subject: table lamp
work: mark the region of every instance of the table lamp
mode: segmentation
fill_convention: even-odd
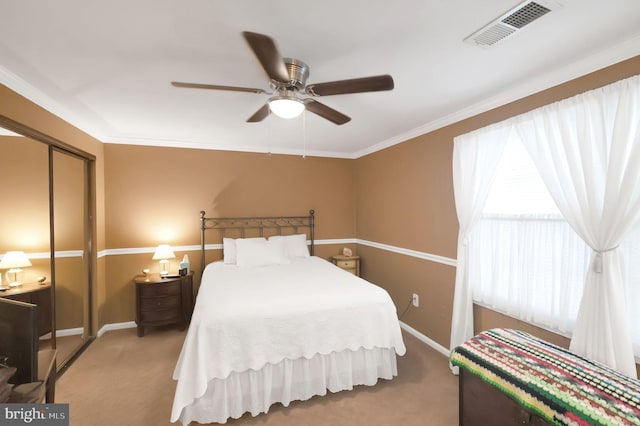
[[[23,273],[21,268],[33,266],[23,251],[10,251],[5,254],[0,262],[0,269],[8,269],[7,276],[10,282],[8,286],[13,287],[19,286],[23,283],[19,280],[18,274]]]
[[[171,248],[168,244],[160,244],[156,249],[152,259],[155,260],[159,260],[162,266],[161,276],[165,276],[169,273],[166,267],[170,260],[167,259],[175,258],[175,254],[173,252]]]

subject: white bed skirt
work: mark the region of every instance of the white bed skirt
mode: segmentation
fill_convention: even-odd
[[[182,409],[179,419],[185,426],[192,421],[203,423],[226,423],[229,418],[239,418],[246,412],[250,412],[253,416],[267,412],[272,404],[279,402],[285,406],[296,400],[306,400],[316,395],[325,395],[328,390],[335,393],[344,390],[350,390],[357,385],[375,385],[379,378],[390,379],[397,375],[396,353],[393,348],[375,348],[368,350],[362,348],[356,351],[348,350],[324,355],[318,354],[310,359],[302,358],[292,360],[286,359],[277,364],[267,364],[260,370],[249,370],[242,372],[232,372],[227,379],[213,379],[209,381],[204,395]]]

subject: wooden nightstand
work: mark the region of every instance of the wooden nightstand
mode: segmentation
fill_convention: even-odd
[[[332,262],[339,267],[357,276],[360,276],[360,256],[352,256],[336,255],[332,257]]]
[[[133,280],[136,285],[136,316],[137,332],[139,337],[144,336],[144,326],[157,326],[171,324],[180,324],[184,330],[190,320],[193,310],[193,271],[185,276],[161,278],[159,274],[151,274],[147,276],[136,276]]]

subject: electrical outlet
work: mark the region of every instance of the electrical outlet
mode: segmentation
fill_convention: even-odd
[[[419,298],[418,294],[414,293],[412,296],[412,303],[414,307],[419,307]]]

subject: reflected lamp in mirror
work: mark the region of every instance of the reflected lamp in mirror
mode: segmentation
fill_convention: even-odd
[[[5,254],[0,262],[0,269],[8,269],[6,276],[10,287],[16,287],[22,284],[21,280],[22,268],[33,266],[23,251],[10,251]]]
[[[169,273],[167,268],[167,264],[170,263],[168,259],[175,258],[175,254],[173,252],[171,248],[168,244],[162,244],[157,247],[153,256],[152,260],[159,260],[162,266],[161,276],[165,276]]]

